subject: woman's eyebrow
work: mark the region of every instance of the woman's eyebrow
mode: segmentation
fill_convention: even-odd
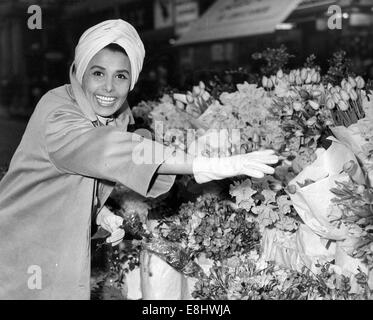
[[[125,73],[129,74],[129,71],[126,69],[122,69],[124,70],[118,70],[115,72],[121,73]]]
[[[119,73],[127,73],[129,76],[130,72],[126,69],[122,69],[124,70],[117,70],[114,72]],[[89,68],[91,69],[98,68],[102,70],[107,70],[103,67],[98,65],[94,65]]]

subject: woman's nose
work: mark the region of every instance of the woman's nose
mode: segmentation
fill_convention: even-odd
[[[113,87],[112,82],[112,81],[111,77],[109,77],[106,79],[105,88],[107,92],[111,92]]]

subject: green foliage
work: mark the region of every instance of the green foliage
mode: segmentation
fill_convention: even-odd
[[[260,68],[260,76],[269,76],[277,73],[277,71],[281,69],[284,71],[290,59],[295,56],[287,52],[287,47],[281,44],[280,48],[268,48],[261,52],[257,52],[252,54],[252,58],[256,61],[263,64]]]
[[[204,253],[207,258],[217,261],[229,258],[239,252],[243,253],[251,250],[259,245],[260,236],[257,223],[248,221],[247,216],[248,213],[243,210],[239,210],[233,209],[231,205],[225,201],[214,195],[207,194],[197,199],[195,203],[190,202],[181,206],[178,215],[163,220],[159,227],[160,234],[167,240],[173,242],[180,242],[188,250],[192,250],[195,254]]]
[[[333,85],[340,85],[341,81],[349,76],[356,76],[351,70],[352,68],[352,64],[351,60],[346,57],[346,51],[341,50],[334,53],[331,59],[328,60],[329,68],[326,74],[323,79],[324,84],[330,83]]]

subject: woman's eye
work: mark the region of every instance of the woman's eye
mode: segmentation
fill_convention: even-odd
[[[93,74],[95,76],[100,77],[104,74],[102,72],[98,71],[94,71]]]
[[[127,76],[124,74],[119,74],[116,76],[120,79],[124,79],[123,80],[127,79]]]

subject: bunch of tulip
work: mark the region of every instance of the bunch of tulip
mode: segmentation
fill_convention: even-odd
[[[192,92],[188,90],[186,94],[177,93],[173,94],[177,111],[186,115],[188,119],[194,127],[198,128],[202,128],[206,129],[197,119],[208,107],[212,100],[211,96],[208,91],[205,90],[206,88],[204,83],[201,80],[197,86],[193,86]]]
[[[269,77],[263,76],[262,81],[262,86],[267,89],[274,89],[276,85],[278,85],[280,81],[288,82],[292,86],[301,86],[305,84],[316,84],[320,83],[321,79],[320,73],[316,69],[312,68],[303,68],[301,69],[291,70],[289,74],[284,74],[280,68],[276,75],[272,75]]]
[[[365,117],[362,104],[363,98],[365,94],[364,88],[365,86],[365,82],[363,78],[359,76],[355,78],[349,76],[347,80],[343,79],[340,86],[333,86],[330,84],[327,85],[326,106],[331,112],[334,125],[338,126],[342,125],[348,127],[352,124],[357,123],[361,119]]]

